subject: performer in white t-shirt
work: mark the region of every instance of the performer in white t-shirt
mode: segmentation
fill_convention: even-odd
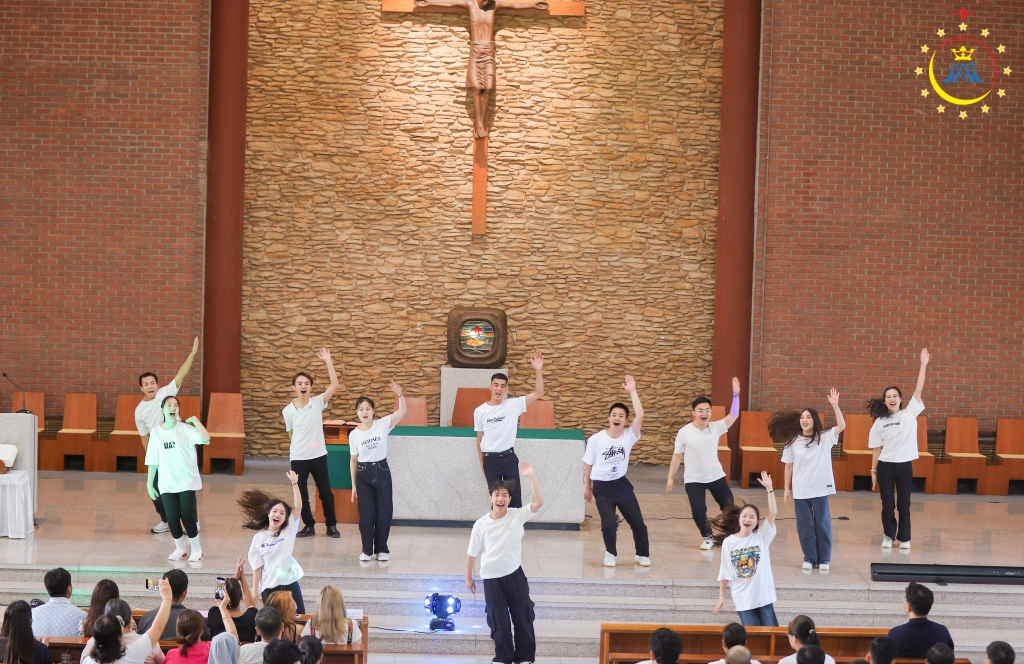
[[[352,486],[351,500],[356,501],[358,497],[359,528],[362,542],[361,561],[370,561],[375,554],[378,561],[385,562],[389,559],[388,539],[393,513],[392,479],[387,460],[388,433],[406,416],[407,408],[402,387],[392,379],[389,387],[398,396],[398,411],[377,420],[373,419],[375,404],[369,397],[361,396],[356,400],[356,409],[359,422],[356,428],[349,433],[350,467]]]
[[[913,478],[912,462],[919,458],[917,442],[917,416],[926,409],[921,399],[926,377],[926,368],[930,360],[929,349],[923,348],[920,354],[920,367],[915,390],[909,404],[902,410],[903,399],[901,390],[893,385],[885,389],[882,398],[869,400],[866,407],[874,420],[869,436],[869,447],[873,450],[872,465],[872,488],[877,487],[882,501],[883,548],[892,548],[893,540],[897,541],[900,549],[909,549],[911,537],[911,512],[910,507]],[[893,511],[895,506],[898,513],[898,521]]]
[[[617,554],[616,541],[618,523],[617,508],[632,529],[635,549],[635,562],[644,567],[650,566],[648,531],[632,485],[626,477],[631,449],[640,437],[644,413],[633,376],[627,375],[622,386],[630,395],[635,415],[632,424],[626,428],[630,410],[624,403],[615,403],[609,408],[608,428],[589,437],[583,458],[585,483],[584,496],[586,502],[596,499],[606,551],[604,557],[604,566],[615,567]]]
[[[474,412],[474,429],[477,433],[477,445],[482,470],[489,488],[498,479],[514,479],[514,485],[511,489],[511,508],[522,507],[520,480],[518,471],[519,460],[514,450],[519,418],[526,410],[528,405],[541,398],[544,394],[543,375],[543,355],[536,350],[531,362],[536,374],[535,390],[522,397],[505,399],[508,389],[508,377],[502,373],[493,374],[489,388],[491,393],[491,399],[477,407]]]
[[[824,432],[820,416],[815,409],[777,411],[769,418],[767,426],[769,434],[773,441],[784,445],[782,459],[785,464],[785,501],[788,505],[791,495],[795,500],[797,529],[804,558],[802,569],[809,570],[816,566],[823,572],[829,571],[832,547],[830,513],[828,496],[835,493],[831,451],[838,442],[838,436],[845,428],[845,421],[838,404],[839,394],[833,387],[827,397],[835,412],[837,426]]]
[[[138,432],[142,439],[142,448],[147,449],[150,431],[159,426],[163,420],[160,408],[161,401],[168,396],[176,396],[180,387],[191,368],[199,348],[199,338],[195,337],[191,352],[179,369],[173,380],[167,385],[161,388],[156,374],[152,372],[145,372],[139,376],[139,383],[143,398],[136,408],[135,413],[135,421]],[[153,501],[154,506],[162,521],[150,529],[152,533],[169,532],[167,520],[162,500],[157,499]]]
[[[305,527],[298,532],[297,537],[306,537],[315,535],[315,523],[310,504],[307,485],[311,474],[319,494],[328,536],[339,539],[340,534],[336,527],[335,503],[330,484],[322,414],[339,385],[337,375],[328,348],[321,348],[316,355],[327,365],[330,384],[321,395],[312,396],[312,378],[307,372],[300,372],[293,377],[293,386],[296,396],[282,411],[286,429],[291,438],[290,453],[290,467],[298,476],[298,484],[301,497],[301,517]]]
[[[510,508],[512,480],[497,480],[489,486],[492,510],[474,523],[468,548],[465,584],[475,594],[477,588],[472,574],[476,559],[480,556],[480,575],[484,584],[485,610],[495,648],[494,662],[534,662],[536,645],[533,623],[535,615],[534,604],[529,595],[529,585],[521,566],[522,542],[525,522],[533,518],[543,505],[543,496],[531,465],[527,463],[520,463],[517,474],[529,478],[532,494],[532,502],[522,508]]]
[[[715,540],[707,518],[706,492],[710,491],[720,509],[733,504],[734,499],[723,468],[718,458],[718,442],[739,416],[740,382],[735,376],[732,381],[733,396],[729,414],[722,420],[711,422],[712,405],[710,399],[701,395],[692,402],[692,421],[680,429],[676,437],[666,487],[668,492],[673,491],[675,475],[681,462],[684,466],[684,486],[690,506],[692,517],[703,539],[699,549],[708,551],[714,546]]]
[[[711,520],[716,540],[722,544],[722,555],[719,575],[720,589],[720,598],[712,612],[716,613],[727,604],[725,593],[727,586],[731,586],[731,596],[743,626],[779,626],[773,605],[776,600],[776,594],[770,561],[769,546],[777,532],[775,524],[777,509],[771,477],[766,471],[762,471],[759,481],[767,490],[769,514],[759,527],[759,509],[753,504],[727,506],[722,513]]]
[[[163,500],[167,521],[176,549],[167,557],[172,560],[180,560],[186,557],[184,535],[188,537],[191,553],[188,557],[189,563],[202,561],[203,554],[198,535],[196,493],[202,486],[197,460],[196,446],[210,443],[210,435],[196,416],[191,417],[184,423],[178,419],[180,405],[176,396],[165,396],[160,403],[164,423],[150,431],[150,438],[145,461],[148,468],[147,488],[151,498]]]
[[[243,528],[255,531],[248,553],[248,560],[253,572],[253,586],[259,594],[264,604],[272,593],[281,590],[291,592],[299,614],[306,613],[299,583],[304,574],[302,569],[293,556],[296,536],[299,529],[301,496],[298,474],[290,470],[286,474],[292,487],[293,507],[261,490],[253,489],[243,492],[238,501],[244,519]]]

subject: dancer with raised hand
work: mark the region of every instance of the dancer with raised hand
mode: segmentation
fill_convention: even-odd
[[[895,539],[900,549],[909,549],[911,538],[911,493],[913,481],[913,461],[919,458],[917,442],[917,416],[926,409],[921,398],[924,388],[927,366],[931,358],[928,348],[923,348],[920,353],[920,367],[915,390],[908,405],[902,410],[903,398],[901,390],[895,386],[886,387],[881,398],[869,400],[866,405],[874,421],[869,434],[869,447],[873,450],[871,474],[872,478],[872,489],[878,488],[882,503],[881,515],[883,530],[882,549],[891,549]],[[898,513],[898,520],[894,513],[894,507]]]
[[[304,576],[302,568],[292,556],[299,527],[301,496],[298,473],[289,470],[286,474],[291,484],[294,504],[291,508],[281,500],[258,489],[243,491],[237,502],[243,513],[244,520],[243,528],[255,531],[248,553],[248,560],[253,571],[253,585],[265,606],[269,596],[276,591],[283,590],[291,593],[300,614],[305,612],[299,580]]]
[[[722,553],[719,577],[721,597],[713,610],[714,614],[727,605],[725,591],[728,586],[736,609],[743,626],[779,626],[773,605],[776,600],[776,592],[770,562],[769,547],[777,532],[775,522],[777,508],[771,476],[763,470],[759,481],[767,492],[769,514],[759,526],[760,515],[758,508],[752,504],[726,506],[721,514],[711,520],[715,539],[721,544]]]
[[[676,437],[666,487],[667,493],[674,489],[674,478],[681,461],[684,466],[684,487],[690,505],[692,517],[703,539],[699,549],[708,550],[714,546],[715,540],[707,516],[706,492],[710,491],[721,510],[734,503],[734,499],[723,468],[718,457],[718,441],[739,417],[740,381],[735,376],[732,380],[733,395],[729,414],[722,420],[711,422],[712,405],[710,399],[704,396],[696,398],[692,403],[692,421],[680,429]]]
[[[533,518],[543,505],[543,496],[532,465],[524,462],[519,464],[518,474],[528,478],[532,493],[532,502],[521,508],[510,507],[512,480],[497,480],[490,485],[491,511],[475,522],[468,547],[465,584],[475,595],[476,587],[473,573],[476,557],[480,556],[480,575],[483,580],[487,620],[495,646],[494,662],[531,662],[535,661],[536,645],[533,623],[535,618],[534,604],[529,595],[529,584],[521,566],[522,543],[525,522]]]
[[[518,457],[514,450],[520,416],[526,412],[528,405],[541,398],[544,394],[543,369],[543,356],[540,351],[535,351],[531,363],[535,371],[535,390],[525,396],[504,400],[508,390],[508,376],[502,373],[494,373],[490,385],[491,398],[474,410],[474,429],[477,433],[478,452],[482,470],[489,488],[497,480],[513,480],[510,490],[511,499],[510,508],[522,507]]]
[[[782,460],[786,465],[784,499],[787,505],[792,495],[795,501],[797,530],[804,558],[802,569],[809,570],[816,566],[823,572],[829,572],[832,546],[831,522],[828,496],[836,492],[832,463],[831,450],[838,442],[838,436],[845,428],[845,421],[839,406],[839,393],[832,387],[827,398],[834,410],[837,425],[825,432],[820,417],[815,408],[806,408],[801,411],[791,410],[774,412],[766,425],[773,441],[784,445]]]
[[[316,355],[327,365],[330,383],[323,393],[312,397],[312,377],[307,372],[300,372],[294,376],[292,383],[296,397],[281,411],[287,431],[291,434],[290,455],[290,467],[298,476],[298,486],[301,497],[301,518],[306,527],[298,532],[298,537],[307,537],[315,535],[315,522],[310,505],[307,484],[311,473],[320,498],[328,537],[339,538],[340,534],[336,527],[335,503],[330,484],[322,414],[339,385],[337,374],[328,348],[321,348]]]
[[[198,534],[198,522],[196,494],[203,487],[197,461],[196,446],[209,444],[211,436],[196,416],[190,417],[184,423],[179,420],[180,405],[177,396],[166,396],[161,401],[162,424],[151,430],[145,461],[148,468],[147,487],[150,498],[162,500],[175,547],[174,551],[167,557],[171,560],[180,560],[186,557],[184,536],[188,537],[191,554],[187,556],[190,563],[202,561],[203,553]]]
[[[356,428],[349,433],[348,439],[350,450],[350,470],[352,485],[351,501],[356,501],[358,496],[359,529],[362,543],[362,550],[359,557],[361,561],[370,561],[375,554],[378,562],[386,562],[389,558],[388,540],[393,514],[392,479],[387,460],[388,433],[404,418],[407,408],[402,387],[392,379],[389,387],[398,396],[398,410],[378,420],[373,419],[375,404],[369,397],[361,396],[356,400],[356,409],[359,422]]]
[[[143,396],[134,413],[137,430],[142,440],[143,449],[148,451],[148,443],[151,430],[162,424],[161,403],[166,396],[176,396],[185,378],[190,371],[199,349],[199,337],[195,337],[191,352],[179,369],[173,380],[164,387],[159,387],[159,380],[156,374],[148,371],[140,375],[138,381]],[[152,502],[162,521],[150,529],[152,533],[168,532],[169,528],[162,500],[156,499]]]
[[[644,413],[633,376],[627,374],[622,387],[630,394],[634,415],[633,423],[628,428],[629,408],[623,403],[614,403],[609,410],[608,420],[609,426],[588,439],[583,459],[585,484],[584,495],[586,502],[596,499],[606,551],[604,557],[604,567],[615,567],[617,550],[616,545],[618,521],[617,508],[632,529],[635,549],[635,562],[642,567],[651,566],[648,532],[632,485],[626,477],[631,449],[640,438]]]

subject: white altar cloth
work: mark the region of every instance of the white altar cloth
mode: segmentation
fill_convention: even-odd
[[[33,515],[33,498],[29,472],[25,470],[12,470],[0,476],[0,536],[5,536],[12,539],[23,539],[34,530]]]

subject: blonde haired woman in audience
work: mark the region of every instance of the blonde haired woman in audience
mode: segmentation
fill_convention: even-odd
[[[286,590],[279,590],[273,592],[269,595],[264,603],[265,606],[276,608],[280,613],[282,620],[282,628],[279,637],[281,639],[296,642],[299,640],[299,627],[296,619],[298,611],[296,603],[290,591]]]
[[[320,592],[318,599],[316,611],[312,619],[308,621],[302,629],[301,636],[317,636],[324,644],[339,644],[343,645],[357,643],[361,638],[361,633],[358,621],[351,619],[347,617],[343,596],[340,590],[332,585],[326,585]]]

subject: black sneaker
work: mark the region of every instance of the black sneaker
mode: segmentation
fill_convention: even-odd
[[[314,525],[307,525],[296,534],[297,538],[305,537],[309,537],[315,535]]]
[[[332,538],[340,538],[340,533],[335,526],[329,526],[326,531],[327,535]]]

